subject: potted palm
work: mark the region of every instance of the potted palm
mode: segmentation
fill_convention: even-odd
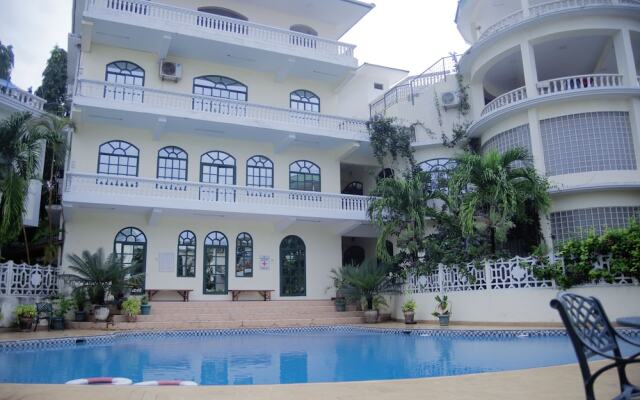
[[[128,322],[136,322],[137,318],[141,311],[141,302],[139,297],[130,296],[122,302],[121,306],[122,310],[125,314]]]
[[[374,300],[376,300],[378,306],[381,306],[380,298],[385,299],[378,295],[391,284],[388,274],[389,269],[385,264],[377,262],[373,260],[367,260],[359,266],[345,265],[342,269],[342,275],[347,285],[356,290],[363,299],[363,303],[365,310],[365,323],[376,323],[378,319],[378,310],[374,305]]]
[[[409,299],[404,302],[402,306],[402,310],[404,314],[405,322],[405,324],[415,324],[414,317],[416,308],[416,304],[415,300],[411,299]]]
[[[86,288],[83,287],[75,289],[73,293],[75,305],[75,316],[74,320],[77,322],[84,322],[86,319],[86,312],[85,310],[88,299],[87,298],[87,293]]]
[[[151,310],[151,305],[149,304],[149,300],[147,295],[143,295],[141,298],[141,315],[149,315]]]
[[[438,318],[440,326],[449,326],[449,319],[451,311],[450,310],[450,304],[448,300],[448,296],[446,295],[441,296],[437,295],[435,297],[436,304],[436,308],[432,314],[434,317]]]
[[[22,304],[17,306],[15,311],[19,326],[20,330],[24,332],[31,330],[33,323],[35,317],[37,312],[35,304]]]
[[[53,316],[51,322],[51,326],[53,330],[65,330],[65,315],[73,308],[73,302],[70,298],[62,297],[54,301],[54,309]]]

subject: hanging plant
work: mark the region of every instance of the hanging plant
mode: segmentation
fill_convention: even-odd
[[[411,166],[415,166],[414,151],[411,144],[415,139],[415,128],[420,123],[415,123],[407,127],[397,124],[395,118],[387,118],[379,116],[375,116],[367,122],[367,126],[374,155],[381,166],[384,166],[384,162],[386,158],[390,157],[392,162],[396,162],[400,157],[406,159]]]

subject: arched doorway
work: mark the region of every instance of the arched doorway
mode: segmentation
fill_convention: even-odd
[[[284,238],[280,245],[280,296],[284,297],[299,296],[306,296],[306,249],[305,244],[301,238],[292,235]]]

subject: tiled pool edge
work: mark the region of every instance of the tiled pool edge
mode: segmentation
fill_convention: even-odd
[[[23,339],[0,341],[0,351],[28,350],[63,347],[81,344],[101,344],[112,343],[119,339],[140,337],[159,338],[164,337],[168,338],[176,337],[246,335],[259,333],[266,334],[278,334],[328,332],[372,332],[389,335],[421,335],[437,337],[489,337],[493,338],[520,337],[566,336],[566,331],[562,329],[460,329],[453,330],[432,328],[403,329],[399,328],[354,326],[346,325],[330,326],[296,327],[261,328],[202,329],[180,330],[151,330],[129,331],[116,331],[99,335],[82,336],[82,335],[55,338]],[[635,337],[640,337],[640,329],[617,329],[622,334]]]

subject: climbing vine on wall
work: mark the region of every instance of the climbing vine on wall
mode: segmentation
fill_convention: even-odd
[[[415,161],[413,151],[411,144],[415,139],[415,127],[421,124],[415,123],[409,126],[405,126],[398,124],[396,119],[379,116],[375,116],[367,122],[367,126],[374,155],[381,166],[384,166],[385,159],[390,158],[394,163],[400,158],[406,159],[411,166],[415,166]]]

